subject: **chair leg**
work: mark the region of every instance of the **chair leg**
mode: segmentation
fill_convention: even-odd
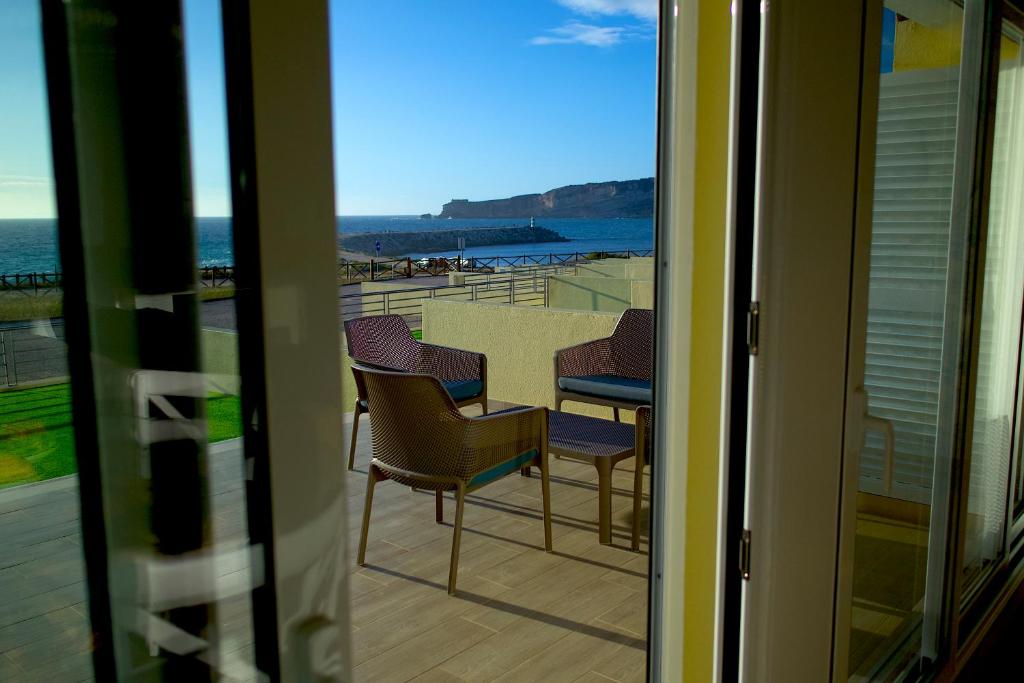
[[[351,439],[350,452],[348,462],[348,470],[353,470],[355,457],[359,420],[361,413],[359,402],[357,401],[353,416],[353,421],[351,433]]]
[[[642,506],[644,460],[642,455],[638,453],[635,457],[634,470],[633,513],[631,548],[634,552],[639,551],[640,525]]]
[[[617,407],[613,407],[614,421],[616,422],[620,422],[620,415],[619,408]]]
[[[380,475],[377,466],[370,464],[367,480],[367,490],[364,505],[364,509],[358,553],[357,558],[357,564],[361,566],[365,565],[365,555],[374,488],[377,481]]]
[[[460,483],[456,492],[457,504],[454,525],[453,540],[450,567],[448,586],[448,595],[454,595],[456,590],[456,585],[463,518],[465,497],[466,493],[464,484]]]
[[[439,524],[443,523],[443,498],[441,489],[435,492],[435,521]]]
[[[606,545],[611,544],[612,540],[611,533],[612,502],[611,485],[613,466],[607,458],[600,458],[595,463],[598,473],[598,497],[599,519],[599,543]]]
[[[549,552],[552,550],[552,530],[549,477],[549,472],[548,455],[546,451],[540,455],[541,482],[543,509],[543,515],[545,542],[545,550]]]

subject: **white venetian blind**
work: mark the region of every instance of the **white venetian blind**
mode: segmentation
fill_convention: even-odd
[[[920,502],[929,502],[934,456],[953,177],[958,77],[957,69],[932,69],[881,75],[870,274],[870,287],[865,386],[869,395],[869,413],[892,421],[896,435],[892,496]],[[883,494],[883,448],[881,435],[868,434],[861,457],[861,490]]]

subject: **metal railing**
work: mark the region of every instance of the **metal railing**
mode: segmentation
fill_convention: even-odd
[[[338,262],[336,270],[337,280],[344,281],[381,280],[445,275],[451,272],[494,272],[502,268],[515,268],[539,266],[569,266],[595,259],[648,257],[653,255],[653,250],[624,250],[620,251],[575,252],[509,256],[493,256],[460,258],[434,257],[422,259],[372,259],[368,262]],[[33,272],[29,273],[0,274],[0,293],[5,291],[36,294],[59,293],[62,286],[62,274],[58,272]],[[235,283],[235,266],[203,266],[198,269],[199,286],[209,288],[233,287]]]
[[[31,324],[14,325],[0,328],[0,380],[3,386],[11,387],[30,382],[68,375],[66,345],[64,339],[64,323],[58,320],[42,320]]]
[[[359,292],[340,295],[339,300],[339,317],[341,321],[367,315],[393,314],[402,315],[413,329],[422,325],[422,305],[424,301],[433,300],[463,301],[530,306],[548,306],[547,275],[577,274],[577,266],[555,266],[522,268],[500,273],[465,273],[466,283],[423,287],[396,288],[375,292]]]
[[[34,272],[30,273],[0,274],[0,292],[13,292],[39,294],[44,294],[61,291],[62,279],[61,274],[56,272],[47,272],[39,273]]]
[[[339,322],[364,315],[387,314],[401,314],[414,330],[422,326],[422,302],[433,300],[464,301],[525,306],[549,306],[547,276],[578,273],[577,263],[568,262],[564,265],[534,265],[497,273],[463,271],[464,283],[421,287],[396,287],[376,292],[356,292],[339,295]],[[67,376],[66,346],[64,340],[64,322],[60,319],[44,319],[31,323],[16,323],[0,327],[0,386],[11,387],[30,382]]]

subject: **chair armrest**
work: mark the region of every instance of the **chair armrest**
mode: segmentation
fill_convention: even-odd
[[[465,433],[463,444],[463,453],[471,457],[471,469],[475,472],[483,471],[533,448],[544,454],[547,450],[547,441],[548,409],[544,407],[526,407],[526,408],[478,417],[470,418]]]
[[[485,367],[486,359],[485,354],[453,348],[424,343],[419,343],[419,357],[417,365],[417,372],[433,375],[442,381],[465,380],[476,380],[485,381]]]
[[[611,338],[603,338],[555,351],[555,369],[557,377],[569,377],[611,374],[615,374],[615,365],[612,350]]]

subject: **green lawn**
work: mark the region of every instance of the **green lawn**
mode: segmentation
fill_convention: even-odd
[[[76,472],[70,401],[70,389],[68,383],[48,386],[0,392],[0,487],[40,481]],[[239,398],[234,396],[211,395],[207,401],[208,438],[211,443],[241,436]]]

